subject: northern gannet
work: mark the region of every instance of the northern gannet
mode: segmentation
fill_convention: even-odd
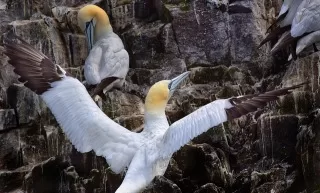
[[[129,55],[125,49],[122,41],[117,34],[114,33],[107,14],[103,9],[95,5],[87,5],[80,9],[78,13],[78,24],[84,32],[86,36],[89,53],[84,66],[84,76],[88,85],[96,85],[92,95],[98,94],[103,97],[103,94],[113,88],[121,88],[124,82],[129,69]]]
[[[296,14],[298,8],[302,1],[303,0],[284,0],[279,14],[276,20],[267,30],[267,32],[270,31],[270,32],[262,41],[258,47],[260,47],[269,41],[273,40],[277,38],[285,32],[289,30],[290,30],[291,25],[294,18]],[[271,28],[273,27],[276,26],[275,29],[274,28],[271,32]]]
[[[312,45],[315,52],[319,51],[315,44],[316,43],[320,42],[320,31],[315,31],[305,36],[298,40],[296,48],[296,53],[297,55],[301,53],[304,49]],[[292,55],[290,55],[288,59],[289,62],[292,58]]]
[[[284,16],[288,13],[288,11],[292,4],[293,0],[284,0],[279,13],[277,19],[278,19]]]
[[[290,44],[293,45],[293,50],[295,51],[291,54],[297,54],[295,53],[297,41],[304,36],[305,36],[313,32],[320,30],[320,0],[303,0],[301,4],[299,6],[296,13],[291,26],[290,33],[286,33],[281,40],[282,41],[279,40],[277,44],[272,48],[271,52],[274,53],[286,46]]]
[[[150,88],[145,101],[145,127],[141,133],[135,133],[130,131],[113,121],[102,112],[91,98],[83,84],[78,80],[68,75],[60,66],[55,64],[43,54],[35,49],[27,43],[20,39],[20,43],[11,41],[4,43],[5,53],[9,58],[9,64],[14,65],[14,72],[20,76],[19,80],[27,87],[41,96],[72,143],[78,151],[83,152],[94,150],[97,156],[104,156],[111,169],[116,173],[120,173],[128,166],[123,182],[115,193],[139,193],[152,181],[155,176],[164,174],[172,155],[193,138],[215,126],[254,111],[264,106],[270,101],[278,99],[278,96],[290,93],[292,89],[300,88],[303,84],[259,94],[248,95],[232,98],[216,100],[200,108],[169,126],[165,113],[165,108],[170,97],[181,82],[189,75],[188,71],[171,80],[165,80],[157,82]]]

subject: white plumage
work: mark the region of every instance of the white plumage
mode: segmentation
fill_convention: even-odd
[[[291,87],[265,93],[213,101],[169,126],[165,113],[165,108],[169,99],[181,81],[188,77],[188,71],[173,79],[161,81],[151,87],[146,98],[145,107],[145,129],[140,133],[135,133],[128,130],[116,123],[104,114],[96,105],[82,84],[76,79],[66,74],[59,66],[52,63],[48,58],[25,42],[21,43],[5,43],[5,54],[10,58],[9,63],[14,66],[16,73],[21,76],[19,80],[28,83],[24,84],[42,97],[59,123],[61,127],[77,150],[84,153],[94,149],[96,154],[104,157],[114,172],[119,173],[128,167],[127,172],[123,181],[115,193],[139,193],[151,182],[156,175],[163,175],[166,170],[172,154],[195,137],[211,128],[231,119],[239,117],[266,105],[268,101],[276,100],[278,96],[286,94],[291,90],[302,86],[302,84]]]
[[[320,0],[303,0],[303,1],[298,8],[297,12],[293,20],[291,29],[291,33],[292,37],[298,37],[306,34],[307,33],[316,31],[320,30]]]
[[[291,0],[287,1],[284,1],[280,12],[279,15],[280,16],[286,13],[286,14],[283,20],[280,21],[279,24],[280,27],[284,27],[290,25],[291,25],[296,13],[298,8],[302,1],[302,0]],[[281,14],[282,9],[287,10],[285,13]],[[284,5],[284,9],[283,7]]]
[[[98,94],[101,96],[102,92],[106,92],[113,88],[121,88],[124,82],[129,69],[129,56],[120,37],[114,33],[107,14],[103,9],[95,5],[86,5],[78,11],[78,24],[85,33],[88,46],[89,54],[85,62],[84,71],[84,75],[87,85],[97,85],[92,95]]]
[[[291,5],[288,9],[287,14],[283,13],[282,15],[285,15],[285,18],[278,23],[279,27],[272,33],[271,33],[262,41],[260,45],[262,45],[268,41],[272,39],[277,38],[280,34],[281,36],[278,41],[271,50],[271,53],[275,53],[284,48],[290,45],[292,49],[288,61],[292,58],[296,59],[298,54],[302,51],[305,47],[317,42],[317,34],[309,34],[320,30],[320,0],[293,0]],[[287,10],[288,4],[285,0],[282,6],[283,10]],[[280,12],[282,12],[282,8]],[[305,36],[309,36],[305,38]]]
[[[317,32],[313,32],[305,36],[298,40],[296,48],[296,52],[297,56],[299,54],[305,49],[310,46],[319,42],[320,42],[320,31],[315,31]],[[293,59],[292,58],[292,55],[290,55],[288,59],[289,60]]]
[[[301,3],[304,0],[285,0],[282,5],[280,12],[275,22],[268,28],[267,32],[269,32],[269,33],[261,42],[259,46],[260,47],[266,43],[268,42],[276,39],[284,33],[289,30],[290,32],[290,27],[295,16],[298,8]]]
[[[165,134],[163,139],[163,143],[161,149],[162,150],[161,154],[165,157],[172,154],[186,144],[195,137],[206,131],[210,128],[218,125],[228,120],[228,118],[225,109],[228,109],[234,106],[229,102],[229,99],[221,99],[212,102],[200,108],[194,112],[179,120],[173,123]]]
[[[281,8],[277,18],[279,18],[288,12],[288,11],[292,4],[293,0],[284,0],[284,1]]]
[[[121,80],[115,86],[120,88],[122,86],[129,68],[129,56],[127,52],[124,48],[122,41],[117,34],[111,32],[107,34],[95,43],[87,58],[85,62],[84,70],[84,74],[86,81],[89,85],[95,85],[100,83],[104,79],[110,77],[116,77]]]
[[[117,173],[120,173],[130,162],[134,154],[140,145],[141,140],[138,134],[129,131],[112,120],[101,111],[91,98],[86,89],[77,79],[65,76],[61,81],[53,82],[51,89],[41,95],[44,100],[54,115],[56,119],[76,149],[81,152],[87,152],[94,150],[97,155],[105,157],[112,170]]]

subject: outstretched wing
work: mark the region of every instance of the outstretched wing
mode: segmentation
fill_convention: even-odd
[[[217,100],[210,103],[200,108],[194,112],[176,122],[171,125],[165,134],[163,139],[163,143],[161,151],[161,155],[164,157],[169,156],[179,149],[195,137],[206,131],[211,128],[220,124],[228,120],[234,119],[246,114],[257,110],[257,108],[261,108],[265,106],[267,102],[272,101],[278,99],[278,96],[284,95],[290,93],[290,90],[301,87],[305,83],[290,87],[272,91],[254,95],[248,95],[235,98],[223,99]]]
[[[136,133],[131,132],[113,121],[102,112],[93,101],[83,85],[76,79],[67,75],[65,71],[59,66],[52,63],[45,55],[38,51],[22,40],[20,40],[21,43],[10,42],[5,44],[5,54],[10,58],[9,63],[15,67],[15,72],[20,76],[19,80],[25,82],[25,86],[40,95],[44,100],[54,115],[56,119],[74,146],[81,152],[86,152],[94,150],[97,155],[105,157],[112,170],[117,173],[121,172],[124,168],[130,164],[133,156],[140,144],[140,135]]]

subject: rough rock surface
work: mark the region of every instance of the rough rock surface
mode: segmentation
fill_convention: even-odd
[[[77,24],[77,9],[86,3],[96,3],[108,12],[115,30],[123,40],[130,55],[130,68],[124,89],[109,92],[102,109],[108,116],[133,131],[140,132],[143,128],[143,102],[148,89],[155,82],[164,79],[169,79],[187,70],[191,71],[190,78],[173,96],[167,109],[168,120],[172,123],[200,107],[218,98],[226,97],[263,91],[299,83],[309,80],[311,84],[284,97],[260,111],[224,124],[201,135],[175,153],[164,176],[155,178],[152,184],[147,187],[144,193],[229,193],[283,193],[314,192],[320,191],[320,136],[319,132],[320,116],[317,109],[320,105],[319,84],[319,53],[307,55],[292,62],[286,62],[287,55],[286,50],[275,56],[270,56],[270,46],[257,47],[264,36],[266,29],[279,10],[281,1],[275,0],[266,1],[256,0],[152,0],[137,1],[125,0],[96,0],[92,2],[85,0],[36,0],[30,1],[0,0],[0,20],[1,42],[9,30],[12,30],[65,68],[82,81],[82,66],[87,55],[86,42]],[[26,88],[21,86],[3,54],[3,46],[0,47],[0,192],[56,193],[113,193],[122,181],[122,176],[113,174],[102,157],[95,156],[94,152],[83,154],[77,152],[62,132],[54,118],[41,99]]]

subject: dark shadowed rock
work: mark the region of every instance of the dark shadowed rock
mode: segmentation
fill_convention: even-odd
[[[25,176],[25,184],[26,192],[37,192],[42,193],[46,192],[50,193],[62,191],[68,187],[66,187],[67,183],[65,177],[63,176],[63,172],[69,165],[70,164],[61,158],[55,157],[53,157],[33,167],[31,171]]]
[[[297,151],[298,151],[301,162],[302,171],[304,176],[305,181],[307,190],[307,192],[313,192],[317,190],[319,190],[320,178],[319,174],[320,170],[319,162],[320,158],[319,149],[319,141],[320,137],[319,132],[320,116],[318,115],[314,120],[313,122],[307,125],[302,126],[302,127],[298,135]]]
[[[258,129],[259,127],[258,134],[259,140],[260,152],[263,156],[267,156],[270,158],[275,159],[286,160],[290,162],[294,161],[294,156],[297,132],[298,124],[298,118],[293,115],[288,115],[274,116],[266,115],[261,117],[258,121]]]
[[[221,187],[230,187],[232,183],[232,174],[231,174],[228,162],[227,157],[225,157],[224,153],[218,150],[216,152],[213,148],[207,144],[201,144],[197,145],[187,145],[182,148],[174,157],[177,162],[179,167],[183,172],[183,176],[189,176],[191,180],[196,182],[202,184],[213,182]]]
[[[17,189],[23,186],[23,183],[25,175],[29,172],[31,168],[29,167],[23,167],[15,170],[10,171],[4,170],[0,170],[0,191],[3,192],[15,192],[15,189]]]
[[[200,187],[199,190],[198,190],[193,193],[224,193],[225,191],[221,188],[212,183],[207,183],[209,184],[206,184]]]
[[[16,117],[17,116],[14,111],[14,109],[0,109],[0,133],[3,132],[5,131],[3,130],[9,130],[7,129],[13,128],[17,126]]]
[[[169,193],[167,192],[174,193],[181,193],[181,191],[178,186],[171,181],[162,176],[157,176],[153,181],[153,183],[146,188],[143,192],[144,193]]]

